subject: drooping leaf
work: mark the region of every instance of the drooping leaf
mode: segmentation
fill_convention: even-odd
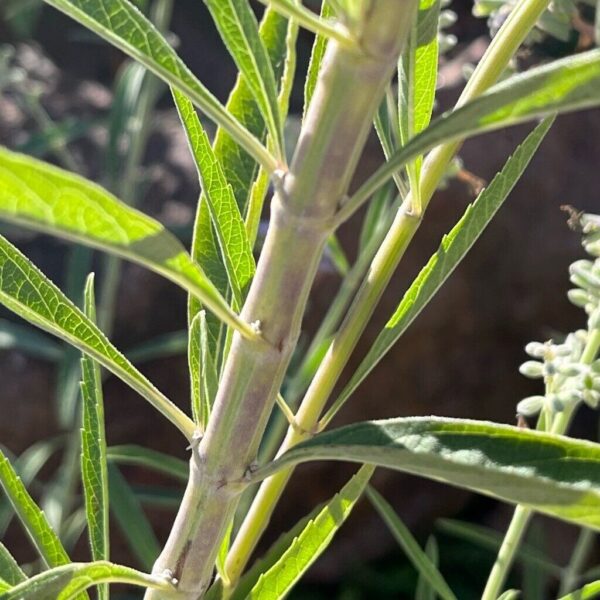
[[[168,278],[196,296],[221,319],[236,329],[247,330],[200,268],[190,257],[178,240],[158,222],[121,202],[101,187],[83,178],[38,160],[0,148],[0,218],[12,222],[83,243],[134,261]]]
[[[231,187],[225,178],[220,162],[215,155],[205,132],[191,102],[174,89],[173,95],[178,112],[185,129],[189,145],[197,167],[203,194],[209,210],[228,278],[229,284],[238,308],[243,305],[243,292],[254,274],[255,265],[245,226]]]
[[[71,600],[76,597],[90,587],[106,583],[119,583],[161,589],[168,593],[174,589],[171,583],[166,578],[142,573],[133,569],[104,561],[89,563],[73,563],[45,571],[23,582],[0,595],[0,600]]]
[[[17,585],[27,579],[27,577],[6,547],[0,542],[0,577],[11,586]]]
[[[68,342],[93,358],[124,381],[145,398],[179,428],[190,440],[193,435],[195,425],[187,416],[160,392],[138,371],[125,359],[94,324],[48,279],[23,255],[5,239],[0,236],[0,302],[26,320]]]
[[[49,4],[68,15],[141,63],[163,80],[183,93],[212,120],[227,131],[243,148],[271,170],[277,168],[276,161],[250,132],[229,112],[218,101],[192,73],[152,23],[132,4],[127,0],[44,0]]]
[[[468,489],[515,504],[522,504],[539,512],[594,529],[600,529],[600,444],[593,443],[522,428],[479,421],[430,417],[413,417],[361,423],[322,433],[300,444],[254,474],[253,480],[263,479],[283,468],[311,460],[341,460],[373,464],[425,477]]]
[[[311,520],[273,566],[261,576],[246,598],[265,600],[276,600],[285,598],[295,584],[328,546],[336,533],[346,520],[363,492],[366,485],[374,471],[374,467],[365,464],[357,473],[324,507],[315,518]]]
[[[137,498],[129,485],[117,467],[113,464],[109,464],[108,470],[111,512],[115,518],[128,544],[131,551],[137,558],[144,569],[151,570],[154,563],[160,552],[160,547],[153,530]]]
[[[467,254],[504,202],[524,172],[552,124],[554,118],[548,118],[536,128],[516,150],[490,184],[467,209],[463,216],[448,234],[444,237],[438,250],[431,258],[408,289],[395,312],[376,339],[369,351],[335,402],[335,410],[343,404],[401,336],[434,296],[454,270]]]
[[[164,453],[149,449],[142,446],[129,444],[125,445],[112,446],[107,449],[107,457],[109,461],[119,464],[140,466],[146,468],[168,475],[182,482],[187,483],[189,476],[189,468],[187,463],[182,460]]]
[[[0,484],[11,503],[18,517],[34,545],[47,566],[52,567],[68,564],[70,560],[60,540],[49,524],[44,514],[31,497],[7,458],[0,449]]]
[[[465,104],[434,119],[428,127],[392,156],[350,199],[346,213],[358,206],[413,158],[446,141],[466,139],[471,136],[557,113],[571,112],[600,105],[600,48],[563,59],[554,61],[548,64],[511,77],[491,88],[484,94]]]
[[[252,91],[254,99],[260,109],[278,156],[283,158],[283,131],[277,98],[277,88],[274,71],[266,48],[259,34],[256,19],[250,7],[248,0],[204,0],[211,13],[223,40],[241,73]]]
[[[369,499],[376,509],[416,570],[441,597],[447,600],[455,600],[456,597],[437,568],[420,546],[412,534],[388,502],[372,487],[368,485],[366,493]]]
[[[86,517],[92,560],[97,561],[109,559],[109,500],[103,391],[99,364],[91,358],[84,355],[81,362],[82,380],[81,385],[82,407],[81,454],[81,469],[86,513]],[[90,275],[86,284],[84,296],[84,312],[91,322],[96,323],[96,311],[94,293],[94,277]],[[98,600],[108,600],[109,594],[108,586],[103,584],[98,587]]]

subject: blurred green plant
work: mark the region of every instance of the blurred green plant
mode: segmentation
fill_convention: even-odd
[[[598,405],[600,217],[585,214],[572,216],[593,259],[573,264],[571,300],[586,310],[589,326],[560,343],[528,344],[529,361],[521,371],[545,378],[545,394],[523,400],[517,408],[524,418],[539,412],[536,430],[488,422],[437,417],[367,421],[325,432],[331,420],[439,290],[504,203],[553,124],[556,114],[600,105],[600,50],[560,59],[497,83],[548,7],[547,0],[521,0],[511,10],[469,80],[455,108],[433,119],[439,53],[448,42],[439,32],[453,19],[436,0],[405,1],[400,12],[397,0],[328,0],[318,16],[296,0],[268,0],[260,25],[248,0],[205,1],[216,27],[240,73],[226,105],[221,104],[185,65],[165,36],[173,4],[170,0],[157,0],[146,15],[127,0],[45,0],[134,58],[119,75],[109,122],[104,189],[78,175],[65,136],[48,136],[47,148],[69,171],[9,150],[0,150],[0,219],[83,244],[72,252],[66,295],[6,239],[0,236],[0,302],[24,319],[70,344],[69,350],[32,334],[16,342],[15,326],[7,327],[3,340],[57,363],[61,378],[58,412],[66,436],[38,444],[16,459],[7,453],[0,459],[0,483],[41,558],[22,570],[0,544],[0,598],[85,598],[91,586],[105,600],[116,582],[146,588],[145,599],[285,598],[324,551],[365,493],[416,571],[411,584],[415,599],[459,598],[463,592],[443,572],[443,545],[432,535],[423,547],[369,480],[376,467],[386,467],[462,487],[518,506],[504,541],[468,524],[441,523],[443,531],[497,550],[498,557],[485,586],[484,599],[514,598],[519,592],[503,587],[515,559],[524,565],[523,590],[538,595],[550,578],[559,579],[560,593],[568,593],[592,575],[583,573],[595,530],[600,527],[600,445],[563,436],[579,405]],[[477,196],[409,288],[346,386],[334,396],[338,381],[461,144],[467,137],[542,118],[487,187]],[[139,173],[162,80],[169,85],[197,168],[201,190],[190,253],[159,223],[134,208],[141,195]],[[189,294],[188,331],[161,338],[123,354],[109,341],[121,258],[132,260],[179,284]],[[180,431],[191,452],[190,465],[150,449],[130,445],[111,448],[106,443],[101,367],[113,373],[145,398]],[[342,460],[360,464],[357,473],[330,499],[285,533],[252,567],[248,564],[296,465],[313,460]],[[309,292],[325,247],[334,257],[344,282],[303,357],[293,361]],[[189,416],[157,389],[132,362],[183,350],[188,351],[191,391]],[[520,546],[534,511],[582,526],[582,535],[566,568],[557,567],[539,551],[537,537]],[[300,26],[316,34],[305,86],[305,110],[294,152],[287,152],[284,130],[296,68],[296,43]],[[347,191],[362,149],[373,124],[381,142],[386,161],[354,192]],[[357,260],[347,265],[334,234],[338,228],[367,203]],[[131,486],[118,466],[135,465],[169,475],[186,490]],[[129,542],[133,559],[149,574],[110,562],[109,508]],[[177,509],[172,532],[162,549],[143,510],[143,504]],[[42,511],[27,491],[48,459],[61,450],[61,465],[41,495]],[[90,247],[109,253],[101,271],[98,307],[89,271]],[[67,553],[87,526],[91,563],[73,563]],[[257,262],[254,257],[259,226],[271,182],[270,223]],[[43,112],[39,96],[24,102],[43,132],[56,126]],[[28,93],[26,81],[3,70],[3,83],[25,98]],[[218,128],[211,142],[196,111],[198,107]],[[288,431],[266,427],[273,414],[281,414]],[[592,597],[597,581],[570,596]],[[0,514],[5,526],[12,515],[4,506]],[[77,493],[81,477],[83,510]]]

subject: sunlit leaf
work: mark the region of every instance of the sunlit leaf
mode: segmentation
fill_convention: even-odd
[[[223,40],[240,71],[252,91],[254,99],[261,111],[278,155],[283,158],[283,132],[277,97],[277,87],[273,68],[265,46],[259,34],[256,19],[250,7],[248,0],[204,0],[211,13]]]
[[[96,561],[109,559],[109,501],[103,390],[99,364],[91,358],[84,355],[81,362],[82,380],[81,385],[82,407],[81,454],[81,467],[88,532],[92,559]],[[96,311],[94,293],[94,278],[90,276],[85,287],[84,306],[85,314],[91,322],[96,322]],[[109,596],[108,586],[103,584],[98,587],[98,600],[107,600]]]
[[[548,118],[534,130],[516,150],[489,185],[467,209],[463,216],[448,234],[444,237],[438,250],[431,258],[408,289],[395,312],[376,339],[363,360],[334,403],[335,409],[343,404],[401,336],[434,296],[467,254],[504,202],[524,172],[552,124],[553,118]]]
[[[169,84],[188,96],[210,119],[228,131],[234,140],[271,170],[277,167],[276,161],[250,132],[228,111],[219,102],[193,74],[151,22],[132,4],[126,0],[44,0],[49,4],[60,10],[90,29],[141,63]]]
[[[136,262],[168,278],[195,295],[211,310],[228,324],[243,331],[247,330],[200,268],[191,258],[177,239],[158,222],[121,202],[103,188],[83,178],[33,158],[0,148],[0,218],[92,246]]]
[[[0,597],[3,600],[71,600],[76,597],[90,587],[104,583],[119,583],[161,589],[168,592],[174,589],[171,583],[162,577],[145,574],[130,568],[103,561],[91,563],[73,563],[46,571],[27,580],[12,588]]]
[[[363,492],[366,485],[374,471],[374,467],[365,464],[360,470],[323,508],[306,526],[273,566],[261,576],[246,598],[265,600],[277,600],[285,597],[296,583],[329,545],[334,536],[346,520]]]
[[[116,350],[97,327],[48,279],[23,255],[5,239],[0,236],[0,302],[26,320],[68,342],[96,360],[136,390],[178,427],[190,440],[193,435],[195,424],[160,392]]]
[[[454,486],[468,489],[515,504],[522,504],[539,512],[594,529],[600,529],[600,444],[522,428],[479,421],[430,417],[413,417],[361,423],[322,433],[288,451],[275,461],[257,471],[252,479],[262,479],[284,468],[312,460],[338,460],[373,464],[437,480]]]

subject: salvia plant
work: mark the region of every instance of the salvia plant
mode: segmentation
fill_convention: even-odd
[[[111,583],[144,587],[146,600],[283,598],[324,551],[363,495],[373,504],[420,575],[418,597],[457,598],[437,567],[435,542],[422,548],[389,504],[369,483],[376,468],[395,469],[471,490],[517,506],[482,595],[487,600],[516,597],[519,591],[503,589],[533,513],[541,513],[582,527],[570,564],[559,570],[560,596],[591,599],[600,589],[600,581],[580,587],[595,530],[600,528],[600,444],[565,437],[575,411],[584,404],[596,409],[600,397],[600,217],[572,211],[571,224],[581,232],[589,258],[572,264],[569,300],[586,311],[586,327],[555,341],[529,343],[522,374],[544,381],[539,394],[517,403],[518,426],[443,417],[404,417],[331,429],[328,425],[348,401],[361,402],[357,388],[431,300],[503,204],[559,114],[600,105],[600,50],[588,50],[505,78],[505,74],[521,45],[554,17],[547,0],[519,0],[509,7],[488,49],[470,77],[455,108],[432,119],[440,46],[449,41],[440,30],[451,18],[435,0],[326,0],[318,15],[295,0],[267,0],[259,23],[248,0],[205,0],[216,27],[240,73],[226,105],[221,104],[181,60],[166,34],[172,1],[158,0],[149,7],[126,0],[45,0],[133,58],[116,84],[114,116],[103,187],[80,176],[64,139],[46,148],[69,171],[23,154],[0,148],[0,218],[9,223],[52,234],[111,255],[101,267],[97,312],[93,276],[87,277],[68,297],[4,237],[0,237],[0,303],[78,350],[77,355],[45,350],[81,379],[81,410],[73,393],[62,422],[82,431],[66,443],[72,459],[53,487],[76,489],[79,451],[83,511],[91,549],[89,562],[71,562],[64,518],[40,509],[28,491],[22,461],[0,454],[0,484],[39,555],[38,563],[20,566],[0,543],[0,599],[86,599],[92,587],[100,600],[109,598]],[[447,235],[405,294],[348,382],[341,389],[337,384],[392,275],[396,271],[464,139],[530,120],[539,121]],[[174,282],[189,294],[187,344],[191,390],[189,411],[181,409],[160,391],[108,339],[121,258],[135,262]],[[201,192],[189,250],[160,223],[134,208],[139,192],[136,179],[154,105],[161,90],[159,81],[168,84],[197,168]],[[104,419],[103,369],[124,380],[173,424],[190,454],[189,465],[154,450],[132,446],[107,448]],[[333,497],[296,524],[254,563],[256,547],[297,464],[321,459],[357,463],[357,472]],[[145,527],[138,502],[114,464],[134,463],[187,481],[171,532],[162,549]],[[332,255],[345,278],[316,335],[292,364],[311,287],[325,250]],[[299,138],[292,149],[283,134],[296,67],[296,42],[300,27],[316,35],[305,83],[305,105]],[[109,488],[140,563],[149,564],[146,572],[111,562],[108,520]],[[365,142],[374,128],[386,161],[353,192],[349,188]],[[365,208],[356,263],[346,265],[335,234],[360,208]],[[52,125],[27,87],[18,88],[42,130]],[[268,207],[269,225],[259,253],[256,249],[261,216]],[[197,110],[217,127],[211,138]],[[128,154],[119,153],[121,136],[128,137]]]

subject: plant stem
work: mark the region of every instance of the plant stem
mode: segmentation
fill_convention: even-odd
[[[514,513],[493,567],[482,595],[481,600],[497,600],[505,580],[507,574],[513,562],[516,553],[522,540],[529,522],[533,514],[532,510],[523,506],[517,506]]]
[[[372,263],[363,284],[319,368],[301,404],[296,420],[298,425],[308,433],[302,435],[290,427],[278,454],[281,454],[307,437],[315,428],[325,404],[389,281],[420,224],[422,217],[409,212],[412,203],[409,193]],[[521,44],[547,5],[549,0],[521,0],[499,31],[481,60],[459,99],[459,106],[483,92],[498,79]],[[241,574],[269,521],[273,511],[294,469],[285,469],[263,482],[232,546],[227,562],[228,573],[233,581]],[[420,188],[422,208],[426,209],[449,163],[460,147],[460,142],[453,142],[439,147],[429,154],[423,165]],[[328,414],[327,421],[334,415]]]
[[[168,597],[178,600],[196,600],[201,597],[210,581],[217,552],[246,484],[243,476],[253,463],[270,414],[297,341],[308,295],[340,201],[346,193],[368,135],[373,117],[398,60],[416,5],[415,0],[405,0],[401,11],[396,0],[370,0],[369,8],[359,34],[360,44],[350,49],[334,41],[330,42],[313,101],[306,117],[290,170],[276,182],[276,194],[272,204],[270,226],[242,315],[246,323],[260,322],[262,340],[248,340],[235,333],[204,438],[194,449],[190,463],[190,480],[168,541],[154,568],[155,573],[170,571],[178,581],[177,591]],[[165,599],[148,589],[146,600]]]
[[[577,586],[579,578],[595,542],[595,532],[588,529],[582,529],[570,560],[561,577],[561,581],[558,596],[561,597],[573,590]]]

